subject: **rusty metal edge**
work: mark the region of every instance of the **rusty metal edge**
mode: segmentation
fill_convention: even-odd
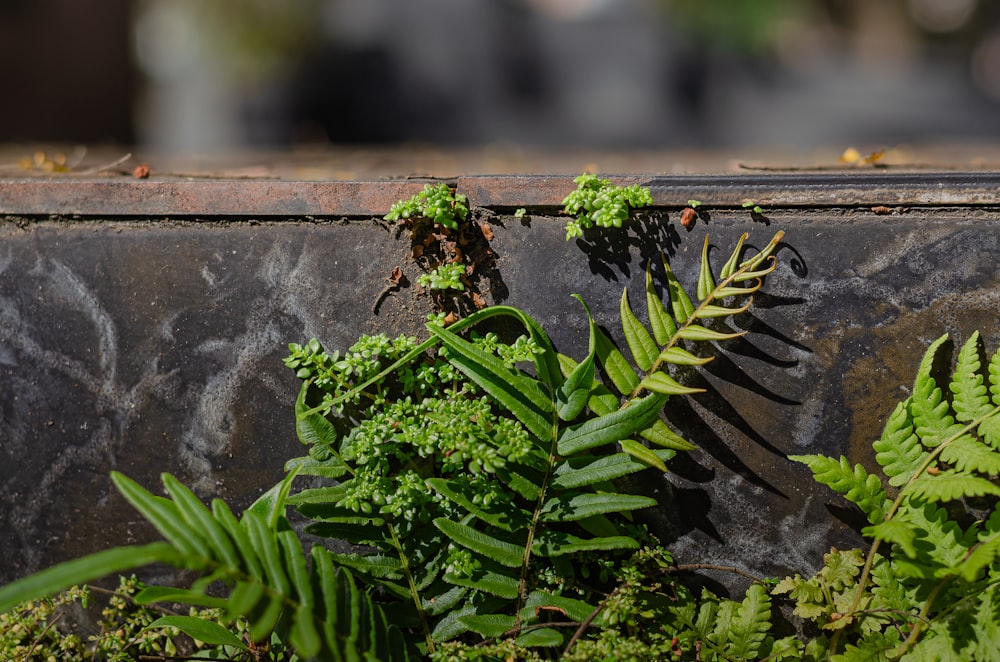
[[[426,180],[349,181],[217,180],[58,179],[0,179],[0,214],[30,216],[150,217],[223,217],[373,216],[385,214],[396,200],[408,198],[423,189]],[[932,172],[906,173],[867,171],[851,173],[786,173],[673,176],[611,176],[612,181],[624,185],[636,183],[650,187],[656,206],[680,208],[693,198],[715,208],[740,207],[748,200],[765,207],[937,206],[976,206],[1000,204],[1000,172]],[[575,185],[571,176],[509,175],[462,176],[448,182],[466,195],[471,205],[491,208],[558,207]]]

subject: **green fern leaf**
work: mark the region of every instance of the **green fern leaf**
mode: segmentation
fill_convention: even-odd
[[[556,413],[563,421],[570,421],[576,418],[583,410],[589,401],[591,392],[595,383],[596,371],[595,365],[596,349],[596,325],[592,317],[589,307],[581,297],[574,295],[584,308],[588,319],[589,339],[587,356],[582,362],[573,366],[562,383],[556,391]],[[560,361],[560,369],[565,368],[565,363]]]
[[[514,627],[516,620],[514,616],[491,614],[484,615],[470,615],[461,617],[460,620],[467,628],[486,638],[499,638]]]
[[[667,348],[659,355],[658,359],[665,362],[678,365],[704,365],[714,360],[714,357],[699,357],[677,346],[672,346]]]
[[[1000,487],[984,478],[956,471],[948,470],[936,475],[922,475],[912,482],[909,488],[913,496],[930,501],[949,501],[962,498],[987,495],[1000,496]]]
[[[982,437],[984,441],[996,450],[1000,450],[1000,415],[994,414],[984,420],[977,429],[978,434]]]
[[[545,647],[550,648],[562,646],[564,642],[563,636],[559,631],[549,627],[530,630],[521,635],[516,639],[516,643],[520,646],[527,648],[540,647]]]
[[[647,465],[637,461],[626,453],[623,452],[595,458],[589,457],[570,458],[561,462],[555,470],[552,485],[561,489],[572,489],[605,482],[646,469]],[[669,459],[669,451],[653,451],[662,460]]]
[[[906,523],[899,519],[891,519],[866,527],[862,531],[863,535],[875,539],[880,539],[899,546],[909,558],[916,558],[917,552],[914,542],[916,535],[916,531]]]
[[[709,329],[699,325],[692,324],[679,328],[677,336],[685,340],[704,341],[719,341],[737,338],[746,334],[745,331],[730,333],[721,332]]]
[[[506,567],[515,568],[520,567],[522,562],[523,548],[481,532],[469,526],[443,518],[436,518],[432,523],[443,533],[456,543],[472,551],[482,555]]]
[[[989,413],[993,408],[990,402],[986,386],[980,371],[981,366],[979,335],[977,330],[970,337],[960,351],[958,356],[950,385],[950,389],[952,393],[952,406],[955,412],[955,419],[966,424]]]
[[[640,382],[639,386],[647,390],[666,395],[684,395],[705,392],[704,388],[689,387],[681,384],[664,372],[655,372],[648,375]]]
[[[948,404],[943,398],[942,393],[931,373],[937,352],[948,338],[947,333],[934,341],[928,348],[921,362],[916,379],[913,394],[910,400],[910,412],[914,422],[916,433],[924,445],[929,448],[937,447],[962,427],[956,425]]]
[[[214,551],[220,555],[223,564],[234,569],[240,567],[240,561],[231,539],[223,527],[215,519],[212,514],[194,494],[174,477],[169,474],[163,473],[161,479],[167,491],[173,499],[182,517],[189,527],[200,532],[206,537]]]
[[[709,237],[706,235],[703,245],[699,275],[697,286],[697,296],[700,301],[708,299],[712,294],[716,287],[709,259]]]
[[[482,506],[474,502],[474,490],[466,483],[436,477],[425,480],[426,485],[438,493],[452,501],[477,518],[491,525],[511,532],[522,528],[528,524],[531,516],[528,512],[513,506],[509,503],[499,504],[492,507]]]
[[[829,487],[860,507],[872,524],[883,521],[889,504],[883,487],[877,476],[868,473],[860,463],[852,468],[846,457],[842,457],[838,460],[820,455],[789,456],[791,460],[801,462],[809,466],[817,481]]]
[[[881,555],[877,555],[872,565],[871,576],[874,585],[872,589],[873,600],[871,608],[876,611],[882,611],[904,613],[914,610],[916,599],[913,589],[907,589],[896,573],[896,568],[893,562]]]
[[[909,398],[903,402],[898,404],[888,420],[880,439],[874,442],[873,447],[876,452],[876,461],[882,467],[890,485],[900,487],[906,483],[924,462],[928,454],[923,448],[913,430],[912,420],[909,413]]]
[[[695,316],[699,319],[717,318],[733,316],[746,311],[752,306],[752,300],[748,300],[741,306],[736,308],[732,308],[711,304],[705,304],[700,306],[695,312]]]
[[[915,544],[918,553],[916,561],[905,558],[895,558],[896,570],[899,577],[942,578],[956,574],[967,554],[971,541],[966,541],[964,534],[956,522],[950,519],[946,510],[931,502],[923,503],[910,499],[896,516],[904,520],[921,535]]]
[[[743,246],[749,235],[748,233],[743,233],[738,240],[735,247],[727,261],[721,270],[719,275],[721,279],[725,280],[731,277],[739,268],[740,258],[743,251]]]
[[[657,501],[649,497],[623,494],[604,494],[582,493],[580,494],[565,494],[549,499],[544,505],[541,511],[541,519],[546,522],[564,522],[575,521],[596,515],[619,512],[627,512],[657,505]]]
[[[728,633],[728,644],[726,648],[727,655],[740,659],[756,660],[771,628],[770,618],[771,614],[771,601],[765,588],[761,584],[755,583],[748,588],[745,598],[740,604],[730,625]]]
[[[597,347],[597,356],[600,364],[604,369],[608,377],[617,390],[624,395],[630,394],[639,385],[639,378],[632,367],[603,331],[598,328],[596,333]]]
[[[211,557],[211,547],[197,532],[188,528],[176,504],[168,499],[153,495],[122,474],[112,471],[112,481],[128,502],[148,520],[165,539],[185,555],[207,559]]]
[[[989,390],[992,402],[995,405],[1000,406],[1000,348],[991,357],[988,366]]]
[[[668,293],[673,313],[673,317],[677,324],[683,324],[687,322],[694,313],[695,308],[681,284],[665,259],[663,260],[666,276]]]
[[[673,319],[667,312],[654,286],[650,269],[647,263],[645,278],[645,291],[648,316],[650,320],[650,325],[655,341],[660,345],[666,345],[673,336],[677,328]]]
[[[628,536],[609,536],[586,539],[563,532],[550,529],[545,529],[540,532],[536,538],[532,548],[532,553],[546,557],[552,557],[585,552],[639,549],[640,544],[635,538]]]
[[[444,581],[454,585],[469,588],[508,600],[512,600],[518,597],[519,582],[517,578],[490,570],[482,569],[473,572],[470,577],[448,573],[444,574]]]
[[[992,565],[1000,555],[1000,531],[981,540],[972,550],[960,567],[961,575],[970,583],[976,580],[981,572]]]
[[[963,472],[986,474],[993,476],[1000,475],[1000,453],[968,435],[964,435],[955,439],[942,449],[940,459],[954,466],[958,471]]]
[[[620,317],[626,342],[637,366],[644,372],[651,368],[659,353],[658,347],[648,332],[632,311],[628,299],[627,289],[625,289],[620,300]]]
[[[281,595],[288,595],[291,591],[290,582],[282,559],[277,536],[262,517],[252,512],[246,512],[240,522],[247,530],[251,545],[263,568],[265,581]]]
[[[975,617],[972,627],[972,648],[969,652],[969,658],[981,662],[1000,662],[1000,593],[994,585],[991,589],[984,591],[976,606]]]
[[[581,424],[566,428],[559,438],[557,446],[559,455],[568,456],[586,450],[619,441],[648,426],[663,406],[667,396],[659,394],[653,394],[634,401],[628,406],[609,414],[588,420]]]
[[[694,450],[698,447],[686,440],[668,427],[661,419],[657,418],[652,425],[640,431],[640,436],[650,442],[662,447],[680,451],[689,451]]]
[[[171,615],[158,618],[145,627],[144,630],[163,628],[176,628],[196,640],[210,645],[223,646],[229,646],[244,651],[251,650],[239,638],[228,629],[217,623],[203,618],[190,616]]]
[[[824,567],[820,570],[819,575],[828,586],[835,591],[841,591],[854,585],[865,561],[862,551],[858,549],[846,550],[834,550],[824,555]]]
[[[651,468],[656,469],[662,473],[667,473],[667,468],[665,464],[653,450],[634,440],[630,439],[625,439],[620,441],[620,445],[623,451],[635,459]]]
[[[499,358],[438,325],[428,323],[427,327],[450,350],[449,361],[510,411],[533,434],[542,440],[550,437],[552,426],[549,414],[552,410],[552,403],[537,381],[518,371],[508,368]]]
[[[740,297],[754,294],[756,292],[760,289],[763,283],[759,279],[755,285],[748,287],[741,287],[729,286],[719,287],[716,291],[716,299],[723,299],[731,297]]]

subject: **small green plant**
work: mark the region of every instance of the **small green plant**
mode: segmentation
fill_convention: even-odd
[[[939,385],[936,368],[948,336],[943,336],[930,345],[920,365],[911,396],[895,407],[880,438],[872,444],[882,477],[846,460],[811,454],[791,458],[808,465],[817,480],[846,497],[864,513],[870,524],[863,532],[873,540],[870,550],[832,551],[816,576],[787,578],[774,589],[774,594],[787,594],[795,602],[795,614],[815,624],[823,634],[811,642],[811,659],[834,659],[995,660],[1000,649],[1000,630],[997,625],[1000,608],[1000,484],[1000,350],[985,364],[977,332],[965,343],[958,355],[955,369],[946,386]]]
[[[444,182],[434,186],[427,184],[422,191],[408,199],[398,201],[392,205],[389,213],[384,216],[384,220],[399,221],[426,219],[452,230],[457,230],[459,220],[465,220],[469,212],[465,195],[456,193]]]
[[[653,199],[648,189],[637,184],[626,187],[614,185],[607,179],[602,179],[590,173],[585,173],[574,179],[577,189],[566,196],[563,201],[563,212],[576,218],[567,222],[566,229],[566,239],[583,236],[583,231],[596,225],[603,228],[620,227],[629,217],[633,209],[653,205]]]
[[[753,214],[759,215],[763,215],[764,211],[763,207],[762,207],[751,200],[747,200],[742,203],[742,207],[745,209],[749,209]]]
[[[516,209],[514,213],[514,218],[523,218],[527,216],[527,209],[523,207],[519,207],[521,208]]]
[[[420,275],[417,280],[418,284],[433,290],[444,290],[451,289],[461,291],[466,290],[462,280],[465,275],[465,265],[461,263],[450,263],[440,265],[429,272]]]

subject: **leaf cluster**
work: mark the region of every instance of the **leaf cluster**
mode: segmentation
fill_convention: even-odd
[[[590,173],[584,173],[574,179],[578,187],[562,200],[564,213],[576,217],[566,223],[566,239],[583,236],[583,231],[594,226],[605,228],[620,227],[629,217],[633,209],[649,206],[654,202],[648,188],[637,184],[626,187],[621,187]]]
[[[862,465],[818,455],[792,457],[810,467],[816,479],[844,496],[861,510],[871,524],[862,531],[874,541],[868,554],[831,552],[819,574],[807,580],[797,576],[783,581],[775,592],[788,593],[795,602],[795,613],[834,634],[819,641],[831,655],[844,645],[843,659],[872,659],[872,655],[912,655],[919,659],[996,659],[1000,638],[996,625],[1000,579],[1000,486],[997,482],[1000,460],[1000,350],[985,362],[978,332],[960,349],[952,377],[942,386],[936,373],[948,336],[942,336],[930,345],[919,367],[912,394],[896,406],[874,448],[882,475],[868,472]]]
[[[460,291],[465,291],[465,286],[461,279],[465,276],[466,269],[464,264],[460,263],[446,263],[439,266],[426,273],[420,275],[417,280],[418,284],[433,290],[441,290],[452,289]]]
[[[469,212],[466,195],[457,193],[445,183],[435,185],[427,184],[422,191],[406,200],[402,200],[395,202],[383,219],[391,221],[414,221],[425,219],[449,229],[454,230],[458,229],[458,222],[467,218]]]

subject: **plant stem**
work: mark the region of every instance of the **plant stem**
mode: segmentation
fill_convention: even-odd
[[[434,643],[429,626],[426,614],[423,607],[418,588],[411,572],[406,554],[404,552],[400,541],[393,525],[387,518],[386,520],[386,526],[390,533],[392,539],[392,543],[400,560],[402,570],[407,580],[410,593],[414,603],[425,638],[428,653],[434,652]]]

